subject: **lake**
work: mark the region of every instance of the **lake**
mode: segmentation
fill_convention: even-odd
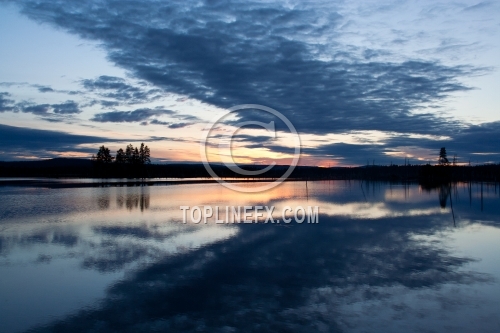
[[[0,332],[113,332],[204,332],[500,332],[500,192],[497,184],[461,183],[429,189],[413,184],[349,181],[318,181],[314,182],[286,182],[271,190],[260,193],[238,193],[216,184],[190,184],[166,186],[95,187],[80,188],[0,187]],[[249,223],[233,223],[226,218],[226,207],[273,207],[274,223],[250,213]],[[285,224],[282,214],[287,206],[292,211],[299,207],[318,207],[317,223],[291,221]],[[213,217],[198,223],[180,206],[220,209],[220,223]]]

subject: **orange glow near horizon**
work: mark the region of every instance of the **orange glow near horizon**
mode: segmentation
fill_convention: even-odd
[[[265,129],[245,128],[233,133],[233,128],[228,125],[220,125],[212,131],[207,148],[207,158],[210,163],[231,163],[244,164],[250,164],[269,165],[273,163],[280,165],[288,165],[292,164],[294,151],[292,134],[279,132],[275,137]],[[151,150],[153,160],[161,163],[168,162],[189,162],[198,163],[202,161],[200,153],[200,143],[203,139],[203,124],[199,123],[186,128],[176,129],[165,129],[165,133],[160,137],[156,127],[150,126],[142,126],[140,131],[136,133],[138,140],[130,142],[135,146],[139,146],[141,141],[146,143]],[[385,148],[385,140],[392,137],[405,135],[400,133],[373,131],[354,131],[350,132],[324,135],[304,134],[300,135],[301,151],[305,149],[311,151],[326,145],[344,144],[357,145],[376,145],[389,158],[401,159],[408,158],[417,163],[434,162],[436,158],[435,151],[417,147],[403,147]],[[298,165],[303,166],[336,167],[353,167],[365,164],[352,163],[338,155],[316,155],[302,153]],[[83,144],[77,147],[96,151],[101,144],[109,148],[114,155],[119,148],[125,148],[129,141],[104,142],[100,144]],[[58,157],[67,157],[90,158],[92,153],[73,151],[49,153]],[[153,141],[143,140],[148,133],[164,139]],[[265,138],[262,142],[253,138]],[[235,133],[234,137],[223,137]],[[431,137],[439,141],[442,137]],[[274,147],[282,147],[277,152]],[[25,156],[18,156],[23,159],[30,158]]]

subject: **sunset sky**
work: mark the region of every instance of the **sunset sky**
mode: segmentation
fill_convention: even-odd
[[[104,144],[114,152],[129,143],[137,145],[144,141],[151,149],[154,162],[181,161],[201,161],[199,144],[203,129],[226,109],[239,104],[259,104],[278,110],[291,121],[302,138],[302,165],[340,166],[399,163],[409,158],[411,163],[436,163],[439,147],[446,147],[450,157],[457,155],[459,162],[475,163],[500,162],[500,1],[270,1],[44,0],[0,0],[0,160],[20,160],[57,157],[88,157]],[[242,163],[289,163],[294,153],[287,132],[278,122],[277,140],[264,129],[248,128],[236,133],[233,144],[235,160]],[[261,114],[252,111],[239,113],[219,125],[218,130],[229,132],[236,121],[270,120]],[[213,161],[224,159],[213,150]]]

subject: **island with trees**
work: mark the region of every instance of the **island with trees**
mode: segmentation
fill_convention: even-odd
[[[150,177],[149,169],[145,166],[151,163],[150,156],[150,150],[148,146],[143,143],[141,143],[140,147],[135,147],[131,144],[127,145],[124,150],[121,148],[117,150],[115,156],[112,156],[110,149],[104,146],[101,146],[96,154],[92,156],[91,160],[93,165],[94,176],[100,178],[146,178]]]

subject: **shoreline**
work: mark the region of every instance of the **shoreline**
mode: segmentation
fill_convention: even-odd
[[[3,180],[0,176],[0,187],[18,187],[60,189],[67,188],[87,188],[110,187],[127,187],[150,186],[165,186],[197,184],[215,184],[219,182],[215,179],[198,179],[160,180],[148,179],[138,180],[108,181],[103,179],[103,181],[84,181],[92,179],[95,180],[95,178],[53,178],[23,179],[12,179],[16,177],[5,177],[9,180]],[[308,179],[289,178],[282,181],[285,182],[341,181],[381,182],[387,183],[408,184],[419,184],[424,186],[433,187],[432,185],[448,183],[459,183],[463,182],[468,183],[498,183],[493,181],[467,180],[469,181],[460,180],[431,184],[422,183],[415,179],[409,180],[366,179],[359,179],[355,178],[349,179],[316,179],[312,178]],[[277,179],[224,179],[225,182],[232,183],[251,183],[272,182]]]
[[[0,177],[0,187],[24,187],[47,188],[77,188],[110,187],[124,187],[147,186],[169,186],[176,185],[199,184],[211,184],[218,183],[216,179],[177,180],[154,180],[150,179],[140,180],[112,181],[78,182],[62,181],[58,178],[36,179],[24,179],[14,180],[16,179],[2,180]],[[271,182],[276,180],[274,179],[243,179],[239,180],[235,179],[225,180],[225,182],[232,183],[248,183]],[[307,181],[303,179],[287,179],[283,181]],[[85,178],[79,178],[77,179],[85,180]]]

